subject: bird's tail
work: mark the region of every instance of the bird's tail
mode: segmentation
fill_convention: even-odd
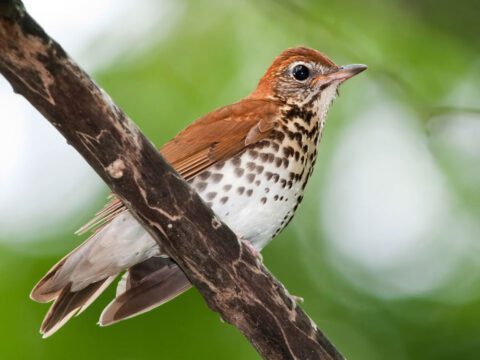
[[[50,336],[74,316],[84,311],[111,283],[120,273],[125,272],[118,285],[116,297],[103,312],[100,321],[102,327],[148,311],[168,301],[190,288],[191,284],[180,268],[168,257],[159,257],[158,248],[155,243],[136,221],[132,224],[129,219],[123,221],[120,216],[117,225],[111,224],[97,232],[89,239],[65,257],[48,272],[33,289],[30,296],[35,302],[53,302],[41,326],[40,332],[46,337]],[[139,226],[141,231],[133,227]]]

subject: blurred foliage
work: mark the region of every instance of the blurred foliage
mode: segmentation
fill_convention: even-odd
[[[478,15],[480,8],[479,0],[404,0],[330,1],[274,0],[226,2],[225,1],[181,1],[179,22],[164,36],[148,34],[153,45],[140,53],[132,49],[114,63],[97,73],[95,78],[156,144],[161,145],[192,120],[216,107],[235,101],[251,91],[271,60],[284,48],[302,44],[322,50],[338,63],[365,63],[369,65],[368,78],[400,103],[405,104],[416,113],[426,132],[434,113],[442,112],[442,107],[447,106],[454,112],[468,111],[476,103],[449,104],[446,100],[454,87],[466,78],[478,85],[480,56]],[[469,301],[443,302],[433,294],[409,298],[388,300],[365,293],[336,272],[325,254],[324,235],[318,228],[313,213],[319,212],[314,195],[323,182],[323,175],[317,170],[326,166],[350,114],[363,111],[366,100],[374,101],[365,79],[358,78],[342,90],[342,95],[333,108],[321,148],[316,175],[308,188],[305,201],[292,225],[264,251],[266,264],[291,292],[305,298],[304,307],[348,359],[477,359],[480,351],[480,291]],[[221,322],[218,315],[208,310],[199,294],[194,290],[150,313],[108,328],[94,326],[102,309],[113,295],[113,288],[86,312],[48,340],[42,340],[37,331],[47,307],[28,301],[28,294],[32,286],[57,259],[81,240],[73,238],[71,231],[89,217],[103,200],[72,220],[68,230],[44,241],[41,246],[52,248],[55,255],[35,256],[35,252],[4,245],[0,249],[1,339],[0,358],[5,359],[200,359],[252,359],[258,356],[236,329]],[[463,188],[453,160],[439,150],[435,155],[460,197],[478,217],[480,213],[480,191]],[[298,237],[317,240],[307,249],[296,242]]]

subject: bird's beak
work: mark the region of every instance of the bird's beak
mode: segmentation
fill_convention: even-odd
[[[362,64],[352,64],[350,65],[340,66],[337,70],[329,74],[324,75],[328,80],[332,82],[334,81],[338,81],[342,82],[362,72],[367,69],[367,66]]]

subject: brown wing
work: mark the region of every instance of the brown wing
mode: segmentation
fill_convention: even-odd
[[[241,152],[249,145],[257,142],[267,137],[274,126],[278,116],[279,107],[277,103],[267,100],[245,99],[239,102],[216,110],[200,118],[182,131],[172,140],[164,145],[160,150],[161,154],[175,169],[181,175],[188,180],[218,162],[223,161]],[[123,203],[113,195],[112,198],[100,212],[88,223],[78,230],[76,234],[81,234],[107,223],[119,213],[125,210]]]
[[[199,119],[178,134],[174,139],[163,146],[160,151],[167,161],[187,180],[191,178],[217,162],[222,161],[242,151],[248,145],[256,142],[266,137],[274,125],[278,109],[277,105],[271,101],[261,100],[244,100],[232,105],[221,108]]]

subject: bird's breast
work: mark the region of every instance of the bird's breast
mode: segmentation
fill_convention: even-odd
[[[227,224],[237,235],[250,241],[259,251],[289,223],[302,199],[305,186],[312,172],[317,153],[316,146],[320,133],[319,123],[313,119],[308,123],[299,115],[294,114],[289,118],[283,117],[268,138],[250,146],[239,154],[225,161],[214,165],[191,180],[190,183],[221,220]]]

